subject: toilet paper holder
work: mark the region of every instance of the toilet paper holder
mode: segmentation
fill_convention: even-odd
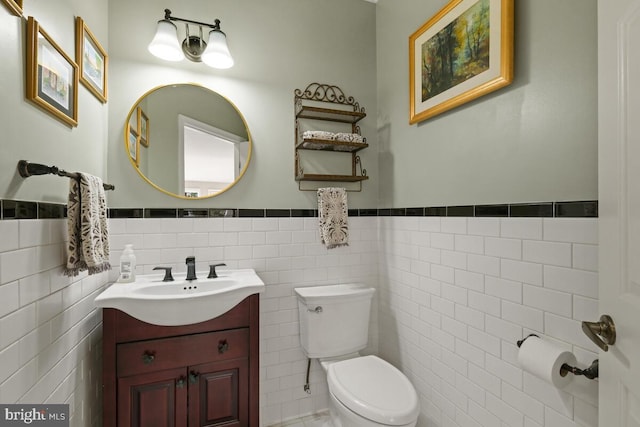
[[[569,372],[577,376],[579,375],[591,380],[597,379],[599,375],[599,360],[597,359],[592,362],[590,366],[584,369],[578,368],[565,363],[561,365],[560,372],[560,376],[565,377]],[[522,344],[527,338],[532,337],[540,337],[535,334],[530,334],[521,340],[518,340],[516,343],[519,349]]]
[[[580,369],[576,367],[573,367],[567,364],[563,364],[560,371],[561,376],[565,376],[569,373],[576,375],[581,375],[588,379],[592,380],[598,378],[599,372],[599,359],[595,359],[590,366],[585,369]]]

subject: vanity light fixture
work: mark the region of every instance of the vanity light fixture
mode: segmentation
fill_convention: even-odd
[[[210,24],[171,16],[171,10],[165,9],[165,18],[159,21],[156,33],[147,49],[155,56],[168,61],[180,61],[185,58],[195,62],[202,62],[214,68],[225,69],[232,67],[234,62],[227,45],[225,33],[220,30],[220,19],[215,19],[214,24]],[[185,23],[186,38],[180,44],[177,28],[173,21]],[[203,27],[211,28],[207,43],[203,39]],[[199,35],[191,35],[189,29],[190,24],[198,27]]]

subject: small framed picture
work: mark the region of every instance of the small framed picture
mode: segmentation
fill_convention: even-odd
[[[133,127],[129,125],[128,134],[128,151],[131,158],[135,165],[138,166],[139,164],[139,147],[140,141],[139,136],[137,132]]]
[[[31,101],[58,119],[70,126],[77,126],[78,108],[77,109],[78,68],[75,63],[53,40],[40,26],[34,18],[29,16],[27,22],[27,68],[26,97]]]
[[[80,82],[95,96],[103,103],[107,103],[107,76],[108,56],[102,47],[81,17],[76,17],[76,60],[79,67],[79,74]]]
[[[23,0],[2,0],[2,2],[14,15],[18,16],[22,16],[23,14]]]
[[[139,132],[141,146],[142,145],[146,147],[149,147],[149,118],[139,106],[137,109],[138,133]]]

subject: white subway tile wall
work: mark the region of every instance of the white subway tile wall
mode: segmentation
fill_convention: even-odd
[[[0,221],[0,402],[4,404],[19,403],[66,403],[70,405],[70,425],[80,427],[100,425],[102,414],[101,374],[102,370],[102,342],[101,313],[93,307],[93,300],[108,281],[108,273],[90,276],[85,273],[75,278],[69,278],[61,274],[65,259],[64,245],[67,238],[67,225],[64,219],[51,220],[12,220]]]
[[[586,367],[597,358],[596,347],[581,333],[580,320],[598,319],[597,219],[479,218],[408,218],[382,217],[380,223],[379,334],[378,348],[381,355],[404,371],[419,391],[422,409],[417,426],[514,427],[597,426],[598,383],[578,376],[565,390],[558,390],[547,383],[523,371],[517,363],[517,340],[531,333],[536,333],[574,352],[581,367]],[[406,238],[413,230],[425,231],[419,240]]]
[[[101,408],[101,314],[93,308],[93,300],[108,281],[116,280],[118,260],[125,243],[133,243],[138,261],[137,273],[151,273],[154,266],[172,266],[175,272],[185,272],[184,258],[195,254],[198,270],[205,271],[209,263],[224,262],[231,268],[255,268],[268,287],[261,297],[261,425],[268,426],[327,410],[328,392],[324,376],[316,361],[312,362],[310,395],[303,390],[307,362],[300,347],[297,304],[293,291],[295,287],[358,281],[378,288],[371,321],[369,353],[377,353],[405,371],[419,392],[422,410],[417,426],[476,427],[597,426],[597,383],[580,378],[561,392],[519,368],[515,340],[535,331],[575,352],[581,367],[598,357],[593,346],[581,335],[580,320],[597,319],[597,219],[386,217],[350,217],[350,221],[350,246],[327,251],[319,242],[316,218],[110,219],[113,270],[109,273],[70,279],[62,275],[66,220],[9,220],[0,222],[0,403],[68,402],[72,405],[72,426],[98,426]]]

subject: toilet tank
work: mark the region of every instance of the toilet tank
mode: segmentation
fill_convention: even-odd
[[[302,347],[308,358],[321,358],[341,356],[361,350],[367,346],[371,302],[375,289],[361,284],[341,284],[335,285],[294,288],[298,301],[300,328],[300,338]]]

